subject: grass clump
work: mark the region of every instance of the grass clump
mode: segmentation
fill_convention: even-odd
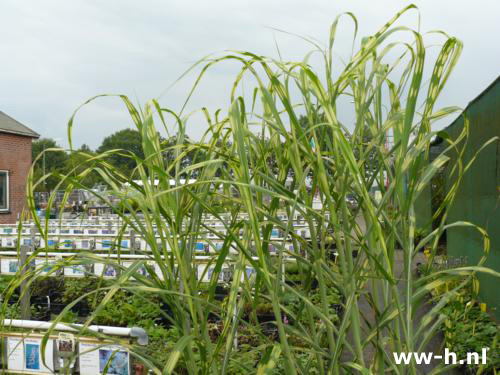
[[[446,213],[465,169],[460,160],[450,161],[443,152],[430,163],[429,154],[433,122],[455,112],[457,108],[434,108],[463,48],[460,41],[443,33],[441,48],[434,61],[427,60],[423,34],[396,24],[402,15],[416,8],[410,4],[373,34],[365,38],[337,73],[334,49],[340,17],[331,25],[326,49],[306,38],[313,51],[301,61],[285,61],[237,51],[200,61],[194,68],[202,67],[193,91],[212,66],[228,60],[240,64],[242,70],[235,76],[228,109],[211,114],[204,108],[207,130],[199,142],[186,142],[186,116],[164,107],[155,99],[138,109],[126,96],[119,96],[140,134],[144,158],[124,150],[106,151],[97,155],[81,155],[86,162],[60,178],[68,192],[75,187],[90,190],[83,182],[88,174],[98,173],[108,188],[107,193],[91,192],[101,202],[112,206],[109,195],[123,202],[114,211],[123,219],[123,229],[133,229],[152,249],[143,254],[158,267],[162,277],[144,277],[137,272],[146,262],[139,259],[107,287],[87,322],[95,322],[121,293],[140,294],[145,304],[168,307],[174,346],[166,345],[164,355],[154,354],[132,344],[129,349],[155,373],[203,374],[268,373],[292,374],[417,374],[416,365],[396,365],[390,352],[419,352],[442,325],[441,309],[432,309],[416,324],[414,315],[424,296],[434,288],[458,278],[470,278],[477,270],[499,275],[478,266],[429,272],[417,280],[414,275],[413,256],[426,245],[434,255],[440,238],[445,228],[470,223],[446,223]],[[420,193],[445,163],[454,163],[455,183],[440,204],[444,212],[435,230],[416,241],[415,206]],[[196,242],[206,230],[203,214],[219,216],[221,208],[230,214],[223,230],[214,234],[225,243],[211,261],[216,268],[208,287],[198,281],[193,268]],[[227,300],[222,304],[216,299],[217,270],[227,261],[235,266]],[[302,216],[312,237],[307,240],[293,233],[291,223],[280,218],[281,214]],[[269,251],[271,232],[276,229],[293,239],[293,251],[276,245],[276,256]],[[136,166],[132,173],[124,174],[107,161],[113,152],[132,159]],[[254,84],[250,102],[238,94],[244,78]],[[264,304],[269,318],[267,328],[251,317]],[[298,264],[292,281],[283,272],[285,258]],[[469,128],[466,120],[463,133],[447,147],[461,150]],[[31,177],[28,185],[29,205],[34,210],[33,192],[42,181]],[[176,134],[164,143],[157,129],[176,127]],[[75,260],[84,263],[98,261],[94,254],[82,253]],[[260,339],[237,344],[245,330]],[[313,53],[323,62],[321,68],[312,68]],[[46,218],[34,218],[42,235],[48,236],[41,224]],[[69,143],[76,118],[76,111],[68,125]],[[463,283],[441,296],[443,304]],[[342,121],[343,111],[352,111],[352,121]],[[441,363],[433,373],[446,373],[449,369]],[[195,162],[188,166],[182,162],[188,153]],[[244,276],[247,266],[255,270],[254,276]],[[332,247],[337,253],[336,266],[332,266]],[[246,322],[245,306],[251,306],[250,317]],[[396,259],[402,259],[402,272],[396,268]],[[357,33],[357,19],[351,14],[345,16],[354,22]],[[214,331],[213,316],[218,318],[217,335]],[[341,314],[331,307],[339,303]],[[322,201],[318,210],[314,197]],[[275,333],[266,334],[269,324]],[[196,182],[180,183],[193,177]],[[368,300],[368,311],[361,307]],[[474,227],[485,237],[483,229]],[[485,240],[485,255],[489,248]]]

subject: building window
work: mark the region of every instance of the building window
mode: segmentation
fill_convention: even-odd
[[[7,171],[1,171],[0,169],[0,211],[8,211],[9,209],[9,190],[8,192],[9,186],[9,176]]]

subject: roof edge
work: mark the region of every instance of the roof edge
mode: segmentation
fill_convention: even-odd
[[[5,129],[0,129],[0,133],[3,133],[16,135],[21,136],[28,137],[36,139],[40,138],[40,134],[37,133],[33,131],[30,133],[19,132],[4,130]]]
[[[469,108],[470,107],[474,104],[480,99],[497,84],[500,83],[500,75],[494,80],[484,89],[475,97],[471,100],[455,119],[448,125],[440,130],[441,131],[445,131],[455,125],[457,122]]]
[[[473,104],[489,91],[492,87],[496,85],[500,80],[500,75],[492,82],[481,92],[473,99],[470,101],[465,109],[466,109]]]
[[[0,122],[0,132],[1,132],[34,138],[39,138],[40,134],[37,133],[27,126],[0,110],[0,121],[6,121],[6,125],[2,126]]]

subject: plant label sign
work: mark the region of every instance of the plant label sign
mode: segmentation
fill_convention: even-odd
[[[23,359],[24,355],[23,340],[16,338],[8,338],[8,350],[7,354],[8,362],[8,369],[15,371],[24,371],[24,366]]]
[[[129,354],[123,347],[113,345],[107,346],[102,346],[98,344],[79,342],[79,349],[80,375],[99,375],[105,373],[111,375],[130,375]]]
[[[18,270],[19,266],[19,262],[17,259],[9,258],[2,258],[0,261],[0,269],[1,273],[6,274],[15,274]]]
[[[41,349],[42,351],[41,339],[24,338],[18,338],[8,337],[8,368],[11,372],[52,374],[53,362],[53,344],[52,340],[49,340],[45,348],[45,364],[43,363]]]
[[[60,332],[58,336],[57,343],[57,351],[59,356],[64,358],[68,358],[72,356],[73,356],[75,348],[75,342],[74,335]]]

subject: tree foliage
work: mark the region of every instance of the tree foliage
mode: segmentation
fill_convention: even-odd
[[[132,155],[134,155],[142,159],[144,155],[141,142],[141,134],[136,130],[127,128],[127,129],[120,130],[105,138],[102,143],[95,152],[100,154],[112,150],[117,150],[109,155],[108,159],[111,164],[125,173],[130,173],[137,165]]]
[[[56,176],[59,173],[64,173],[66,170],[68,159],[67,153],[58,146],[55,140],[48,138],[42,138],[32,143],[32,159],[35,164],[35,176],[39,179],[46,174],[50,174],[38,187],[37,191],[50,191],[55,188],[59,180]]]

